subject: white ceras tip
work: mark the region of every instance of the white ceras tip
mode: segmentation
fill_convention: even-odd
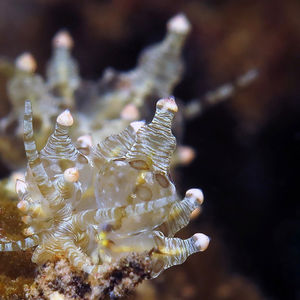
[[[81,148],[88,148],[92,147],[93,142],[92,141],[92,136],[90,135],[85,135],[78,137],[77,141]]]
[[[25,181],[25,177],[23,173],[21,172],[20,172],[16,171],[18,172],[13,172],[11,176],[12,179],[15,184],[16,184],[17,180],[22,180],[23,182]]]
[[[133,121],[135,122],[131,122],[130,125],[134,131],[136,133],[137,133],[139,129],[145,125],[145,121]]]
[[[169,20],[167,27],[169,31],[180,34],[186,34],[190,31],[191,27],[191,24],[183,13],[179,13],[181,14],[178,14]]]
[[[32,55],[28,52],[25,52],[17,58],[15,62],[16,68],[22,71],[28,72],[30,73],[34,73],[37,67],[37,65],[36,61]]]
[[[126,105],[125,106],[121,112],[120,115],[122,119],[130,121],[136,120],[140,118],[140,114],[138,108],[132,103],[130,103]]]
[[[23,231],[23,234],[27,236],[33,235],[34,233],[34,229],[31,227],[27,227],[29,228],[25,228]]]
[[[61,30],[54,36],[53,41],[53,47],[58,48],[63,48],[70,49],[72,48],[74,43],[72,38],[68,31],[64,30]]]
[[[193,189],[189,189],[186,193],[185,197],[189,197],[189,198],[191,197],[195,198],[200,205],[202,204],[204,200],[204,196],[202,191],[201,189],[191,188]]]
[[[23,180],[19,179],[17,179],[15,185],[15,189],[17,194],[23,194],[25,193],[27,188],[26,184]]]
[[[24,212],[28,211],[29,206],[27,201],[21,200],[22,201],[18,202],[17,207],[20,211]]]
[[[172,97],[168,97],[170,98],[166,98],[158,100],[157,104],[156,105],[157,108],[164,109],[168,110],[174,113],[176,113],[178,111],[178,107],[176,103],[174,98]]]
[[[179,160],[181,164],[186,165],[190,164],[194,159],[196,155],[195,150],[192,148],[188,146],[178,146],[178,152]]]
[[[209,245],[210,239],[207,235],[201,233],[198,233],[194,234],[192,238],[193,238],[194,243],[196,247],[199,251],[205,251]]]
[[[73,122],[73,118],[69,110],[68,109],[66,110],[60,114],[57,118],[57,123],[63,126],[67,126],[68,127],[72,126],[74,121]]]
[[[69,168],[64,171],[64,178],[66,181],[71,183],[76,182],[79,180],[79,172],[77,168],[75,167],[73,168]]]

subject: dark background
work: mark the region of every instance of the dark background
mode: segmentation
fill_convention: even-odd
[[[60,28],[68,28],[75,41],[74,54],[80,65],[80,74],[87,79],[98,79],[106,67],[111,66],[118,70],[127,70],[134,67],[139,53],[145,46],[163,39],[166,21],[178,12],[184,12],[191,22],[193,28],[184,52],[186,70],[184,78],[174,92],[175,96],[187,102],[192,98],[196,98],[226,82],[230,82],[249,69],[255,67],[260,71],[260,76],[252,85],[236,93],[232,98],[211,108],[200,117],[190,122],[186,122],[184,143],[197,149],[197,158],[189,167],[180,169],[179,189],[183,192],[188,188],[198,186],[203,189],[205,197],[204,209],[201,217],[190,226],[190,232],[203,231],[212,237],[211,247],[201,255],[197,276],[190,279],[198,291],[191,295],[183,293],[181,299],[300,299],[300,207],[299,203],[300,139],[300,2],[295,0],[190,1],[170,0],[162,1],[130,0],[126,1],[0,0],[0,55],[12,60],[24,51],[31,51],[38,61],[38,72],[44,74],[45,65],[51,53],[51,38]],[[164,278],[156,283],[161,295],[156,299],[165,299],[173,292],[160,286],[169,280]],[[2,116],[8,108],[4,85],[1,80]],[[191,258],[185,268],[195,268],[199,259]],[[233,278],[243,278],[237,293]],[[1,177],[8,175],[8,171],[2,166]],[[176,271],[168,271],[164,277],[176,275]],[[221,280],[216,274],[224,274]]]

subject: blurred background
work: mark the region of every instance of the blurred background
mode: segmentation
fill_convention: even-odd
[[[183,143],[191,146],[198,152],[195,161],[189,166],[179,170],[176,182],[181,193],[192,187],[202,187],[205,197],[202,214],[181,235],[188,236],[197,231],[204,232],[212,238],[210,247],[205,253],[192,256],[183,266],[172,268],[153,281],[139,288],[135,297],[139,299],[198,299],[213,300],[300,299],[300,194],[299,190],[300,156],[300,0],[241,0],[237,1],[207,0],[151,0],[80,1],[54,0],[0,0],[0,55],[12,61],[24,51],[30,51],[38,61],[38,72],[44,74],[46,63],[51,53],[51,39],[60,28],[67,28],[75,40],[73,55],[79,63],[81,76],[87,79],[98,80],[105,68],[110,66],[118,70],[129,70],[135,66],[138,54],[145,47],[161,40],[165,33],[165,24],[169,18],[180,12],[184,12],[192,24],[192,30],[185,47],[184,58],[186,65],[185,76],[174,92],[175,96],[186,102],[236,78],[250,69],[255,68],[259,69],[259,77],[248,87],[239,91],[231,98],[209,109],[201,116],[185,124]],[[4,78],[0,78],[1,116],[9,109]],[[8,170],[1,166],[1,177],[8,176]]]

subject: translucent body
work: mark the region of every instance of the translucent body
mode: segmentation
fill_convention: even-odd
[[[177,108],[175,101],[171,98],[158,101],[155,115],[152,122],[148,125],[134,123],[118,135],[110,137],[94,147],[86,144],[85,155],[75,147],[68,135],[69,128],[73,123],[73,118],[68,110],[58,116],[55,129],[40,153],[37,151],[33,136],[31,103],[26,101],[24,121],[24,137],[25,149],[28,161],[28,167],[25,181],[18,181],[16,188],[20,200],[18,207],[24,214],[28,228],[23,232],[29,237],[24,241],[0,243],[1,251],[11,251],[36,246],[32,258],[33,262],[41,264],[58,256],[64,256],[76,267],[97,276],[105,265],[133,252],[150,254],[153,260],[153,277],[172,265],[183,263],[188,256],[207,247],[207,241],[202,242],[196,235],[186,240],[173,237],[175,233],[188,224],[190,213],[202,203],[197,192],[188,192],[182,202],[178,197],[175,188],[169,177],[170,158],[175,148],[175,139],[171,131],[172,120]]]

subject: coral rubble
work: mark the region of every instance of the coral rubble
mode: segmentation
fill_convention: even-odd
[[[26,295],[27,299],[48,299],[52,300],[57,299],[69,300],[74,299],[100,299],[104,299],[108,296],[112,299],[119,298],[133,291],[137,284],[145,279],[149,279],[151,271],[150,264],[151,260],[149,256],[133,254],[121,259],[117,262],[109,264],[106,269],[97,280],[93,277],[82,271],[77,270],[69,264],[67,260],[63,259],[47,263],[39,268],[39,273],[36,278],[34,284],[26,287]]]

